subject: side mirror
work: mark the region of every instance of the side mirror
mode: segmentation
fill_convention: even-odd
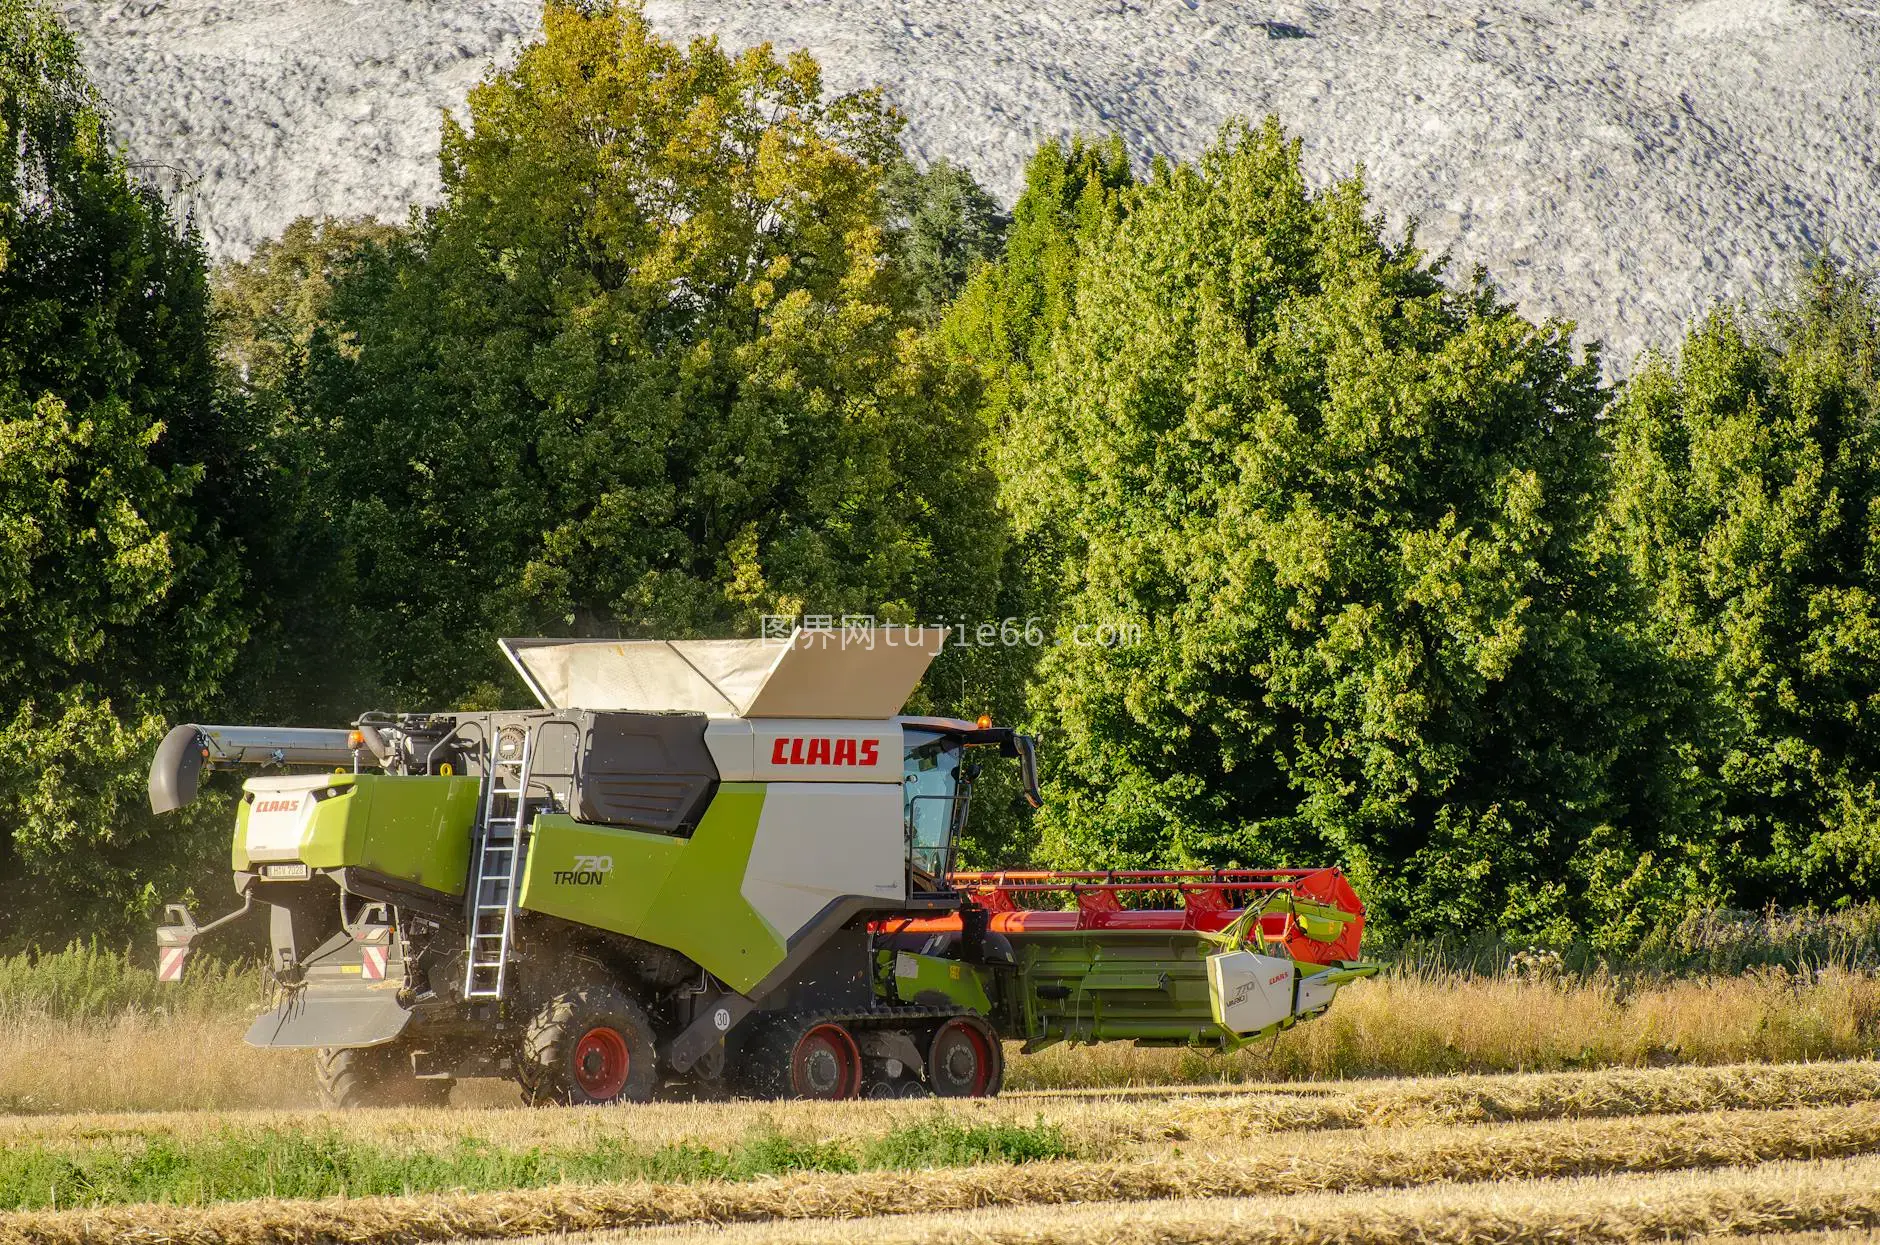
[[[983,771],[982,766],[977,763],[972,763],[965,766],[962,771],[963,776],[968,783],[974,783],[979,779]]]
[[[160,744],[152,761],[147,784],[150,807],[154,813],[162,814],[176,810],[191,802],[196,797],[205,751],[199,728],[191,723],[172,727]]]

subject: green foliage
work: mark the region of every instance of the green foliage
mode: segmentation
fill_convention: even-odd
[[[1688,781],[1723,828],[1736,895],[1747,903],[1821,901],[1872,896],[1880,884],[1880,479],[1880,287],[1822,258],[1812,265],[1797,296],[1763,325],[1738,310],[1717,311],[1692,330],[1677,358],[1652,358],[1628,386],[1616,412],[1617,445],[1610,545],[1650,590],[1655,635],[1677,666],[1702,719],[1692,732]]]
[[[1880,903],[1869,902],[1836,909],[1750,912],[1697,906],[1664,917],[1622,949],[1579,939],[1537,956],[1528,944],[1508,939],[1495,930],[1453,931],[1395,941],[1367,941],[1366,954],[1387,961],[1394,976],[1427,977],[1448,974],[1488,978],[1518,970],[1524,962],[1548,966],[1562,978],[1598,979],[1619,978],[1648,981],[1745,977],[1775,969],[1802,977],[1830,971],[1870,975],[1880,971]]]
[[[1038,1118],[1030,1125],[1014,1122],[967,1123],[952,1115],[937,1111],[931,1117],[902,1126],[863,1147],[861,1165],[865,1168],[896,1168],[913,1169],[953,1167],[987,1163],[1018,1163],[1077,1157],[1077,1152],[1058,1126]]]
[[[26,952],[0,958],[0,1021],[15,1022],[38,1020],[113,1022],[128,1014],[164,1012],[170,1015],[230,1016],[262,998],[262,980],[251,963],[219,963],[197,952],[182,983],[159,983],[153,970],[133,964],[131,953],[110,951],[94,941],[74,941],[58,952]]]
[[[905,275],[914,304],[924,320],[933,320],[946,311],[977,266],[998,258],[1007,222],[996,201],[983,189],[968,170],[939,158],[922,171],[906,160],[894,164],[885,179],[884,190],[890,213],[892,243],[898,265]]]
[[[236,556],[217,531],[240,496],[239,444],[221,420],[213,384],[203,259],[193,234],[178,231],[155,194],[135,184],[111,148],[99,105],[80,71],[73,43],[52,19],[21,0],[5,0],[0,10],[0,307],[0,885],[10,898],[0,911],[0,941],[59,922],[65,929],[118,920],[142,909],[152,886],[177,891],[201,873],[204,857],[188,823],[156,828],[141,810],[141,766],[173,709],[211,701],[244,633]]]
[[[976,272],[950,313],[942,333],[951,349],[987,370],[991,394],[991,414],[997,427],[1016,396],[1005,391],[1024,380],[1045,357],[1053,337],[1069,319],[1075,293],[1078,261],[1084,246],[1125,214],[1134,181],[1126,148],[1118,136],[1100,143],[1077,138],[1067,145],[1055,139],[1045,142],[1027,165],[1025,187],[1014,208],[1000,263]]]
[[[763,613],[871,613],[889,621],[986,610],[1003,548],[966,371],[948,364],[913,330],[903,276],[892,261],[883,193],[899,121],[873,91],[825,99],[814,61],[761,48],[730,56],[709,40],[682,49],[653,35],[636,6],[548,7],[541,41],[471,91],[468,129],[447,122],[443,145],[445,202],[409,237],[363,254],[333,293],[325,324],[310,345],[300,421],[316,433],[351,576],[355,632],[379,663],[382,689],[404,704],[486,702],[515,693],[488,639],[507,631],[692,635],[752,633]]]
[[[796,1172],[846,1172],[882,1168],[953,1167],[1068,1157],[1070,1148],[1055,1125],[965,1125],[942,1116],[869,1139],[858,1152],[843,1142],[794,1138],[762,1124],[728,1152],[690,1144],[643,1150],[618,1137],[597,1137],[578,1149],[502,1147],[470,1135],[445,1148],[411,1149],[358,1140],[334,1130],[233,1130],[203,1140],[181,1141],[159,1133],[124,1144],[73,1148],[20,1144],[0,1151],[0,1210],[91,1207],[148,1203],[198,1205],[266,1197],[295,1198],[396,1196],[453,1191],[489,1191],[647,1179],[656,1181],[747,1180]]]
[[[1078,624],[1139,626],[1143,643],[1109,648],[1061,643],[1041,667],[1041,716],[1058,726],[1044,846],[1050,860],[1080,866],[1345,863],[1385,929],[1500,928],[1545,941],[1624,922],[1664,901],[1677,874],[1655,859],[1676,827],[1658,789],[1630,785],[1655,724],[1614,673],[1642,663],[1591,568],[1585,542],[1604,489],[1597,362],[1572,358],[1565,325],[1531,326],[1482,285],[1456,292],[1412,245],[1387,242],[1356,181],[1308,191],[1294,143],[1271,121],[1256,129],[1231,128],[1197,166],[1166,170],[1130,197],[1128,214],[1084,245],[1073,308],[1014,419],[1006,486],[1013,515],[1072,537],[1058,571],[1064,590],[1060,635]]]
[[[353,620],[355,566],[342,521],[350,503],[331,469],[329,432],[309,415],[308,356],[333,346],[328,314],[335,293],[362,254],[378,255],[401,239],[403,231],[367,218],[323,221],[300,218],[242,262],[222,265],[212,285],[212,306],[224,405],[247,431],[249,469],[256,481],[246,508],[245,548],[251,595],[260,609],[225,696],[244,720],[324,726],[353,720],[374,690],[370,680],[375,663]]]
[[[1124,214],[1134,181],[1121,139],[1096,144],[1079,139],[1069,144],[1048,140],[1033,158],[998,262],[977,268],[935,331],[950,358],[972,369],[979,385],[979,414],[991,439],[991,459],[1007,482],[1031,450],[1013,417],[1025,405],[1034,374],[1069,315],[1081,249]],[[1056,571],[1073,542],[1021,499],[1015,508],[1006,487],[999,501],[1008,526],[1023,537],[1008,543],[998,573],[998,594],[991,616],[1036,628],[1050,644],[1060,608]],[[1017,790],[1004,769],[990,768],[962,849],[971,865],[990,866],[1023,864],[1037,854],[1037,822],[1011,806]],[[961,663],[965,682],[980,698],[967,712],[990,711],[1000,721],[1023,721],[1040,648],[1029,643],[972,650]]]

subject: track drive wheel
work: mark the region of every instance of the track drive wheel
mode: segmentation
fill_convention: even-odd
[[[999,1093],[1003,1078],[1003,1048],[997,1037],[987,1024],[977,1016],[954,1016],[940,1026],[930,1044],[926,1064],[928,1086],[937,1097],[990,1097]]]
[[[408,1049],[401,1041],[384,1045],[353,1048],[319,1048],[315,1053],[315,1071],[321,1105],[334,1109],[391,1107],[443,1106],[448,1104],[452,1081],[439,1078],[418,1078],[412,1074]]]
[[[853,1099],[860,1095],[862,1083],[862,1060],[857,1042],[848,1028],[838,1022],[811,1017],[787,1020],[767,1029],[743,1050],[741,1084],[746,1092],[759,1097],[822,1100]]]
[[[652,1027],[641,1007],[622,991],[611,987],[591,987],[562,993],[547,1001],[530,1020],[517,1067],[524,1101],[532,1105],[563,1104],[576,1105],[650,1101],[658,1088],[659,1079]]]

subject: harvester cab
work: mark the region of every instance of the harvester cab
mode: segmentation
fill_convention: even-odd
[[[158,750],[150,777],[151,806],[161,812],[189,801],[204,770],[241,763],[266,769],[242,785],[231,858],[242,910],[200,927],[180,908],[158,932],[160,976],[177,979],[197,938],[260,905],[266,909],[277,1003],[252,1024],[251,1044],[313,1049],[323,1093],[331,1104],[440,1101],[458,1077],[509,1076],[532,1102],[642,1101],[659,1091],[824,1097],[995,1093],[1003,1074],[1003,1037],[1040,1044],[1117,1038],[1228,1049],[1316,1013],[1342,983],[1376,968],[1356,959],[1362,908],[1333,869],[1294,878],[1157,875],[1157,884],[1044,874],[1034,884],[958,873],[954,860],[984,757],[1015,759],[1025,802],[1039,803],[1033,740],[992,722],[899,716],[945,638],[937,628],[797,633],[785,641],[503,640],[503,649],[541,707],[529,710],[361,716],[349,729],[177,726]],[[1136,921],[1051,921],[1028,897],[1127,914]],[[1259,974],[1263,1008],[1232,999]]]

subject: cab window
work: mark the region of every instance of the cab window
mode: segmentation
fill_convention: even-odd
[[[945,737],[929,732],[907,731],[905,751],[904,793],[910,867],[940,878],[949,871],[959,805],[958,778],[961,748]]]

